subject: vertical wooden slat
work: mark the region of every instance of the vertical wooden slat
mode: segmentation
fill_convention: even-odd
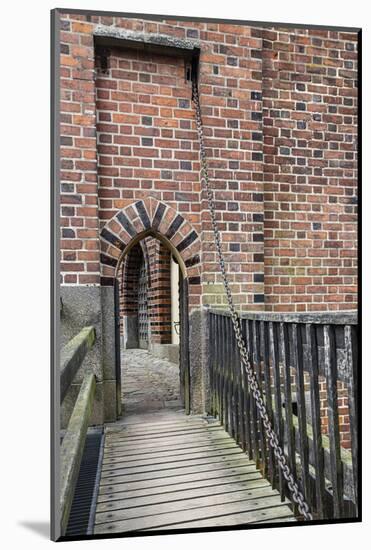
[[[261,322],[257,321],[255,330],[256,334],[257,358],[258,363],[257,368],[257,377],[260,388],[264,399],[263,388],[263,360],[261,352],[261,345],[260,340],[261,336],[260,327],[260,323]],[[261,472],[265,478],[267,474],[267,443],[264,425],[262,420],[259,414],[260,428],[261,451],[262,465]]]
[[[213,349],[209,347],[209,351],[207,360],[208,370],[209,390],[209,394],[210,396],[209,401],[209,405],[207,411],[207,413],[212,415],[214,414],[213,401],[213,380],[212,363],[212,359]],[[210,343],[210,336],[211,330],[210,315],[211,314],[207,313],[207,317],[208,333],[209,334],[208,341],[208,346]]]
[[[226,390],[225,395],[226,395],[225,399],[226,419],[226,429],[230,434],[231,430],[231,374],[230,369],[231,365],[230,360],[230,349],[231,343],[230,339],[228,317],[225,315],[223,315],[224,327],[223,335],[224,339],[224,354],[225,376],[225,384]]]
[[[209,370],[210,396],[210,414],[216,417],[216,406],[215,383],[216,378],[215,375],[215,349],[214,326],[214,316],[211,312],[207,312],[208,338],[208,344],[209,356],[208,360]]]
[[[340,436],[339,432],[337,378],[336,349],[334,330],[331,325],[324,325],[324,332],[325,371],[327,387],[328,409],[328,422],[330,446],[330,464],[334,511],[333,518],[341,518],[343,515],[343,476],[340,449]]]
[[[217,314],[218,324],[218,352],[219,358],[218,362],[219,378],[219,410],[220,408],[219,416],[220,424],[224,424],[224,376],[223,353],[223,344],[222,321],[222,316]]]
[[[218,382],[217,359],[217,344],[216,321],[216,316],[212,313],[209,314],[212,319],[212,329],[209,334],[209,349],[212,350],[213,358],[214,380],[214,413],[215,417],[218,417],[218,401],[217,397],[218,393]]]
[[[289,353],[289,345],[288,324],[281,321],[279,329],[279,351],[283,369],[285,406],[285,412],[287,444],[287,457],[290,468],[294,478],[296,478],[295,431],[293,420],[292,397],[290,360]],[[294,511],[296,514],[297,507],[294,503]]]
[[[258,436],[257,425],[257,411],[256,407],[255,400],[251,393],[250,402],[251,424],[251,430],[253,457],[255,462],[258,469],[260,465],[259,454]],[[249,351],[250,350],[249,358],[254,370],[253,351],[253,340],[252,327],[252,323],[249,319],[248,324]]]
[[[324,459],[324,452],[322,443],[321,426],[320,396],[319,391],[318,347],[316,333],[314,326],[310,324],[306,324],[306,331],[307,355],[307,364],[309,372],[310,382],[311,408],[311,421],[313,433],[313,458],[315,470],[316,514],[317,512],[317,519],[324,519],[326,516],[324,496],[325,492]]]
[[[271,363],[273,371],[274,391],[274,428],[280,444],[283,448],[284,436],[282,412],[282,405],[280,381],[280,374],[278,352],[278,346],[277,327],[276,323],[269,322],[269,338]],[[278,466],[278,481],[280,494],[282,500],[284,497],[284,485],[283,476],[280,468]]]
[[[309,453],[307,433],[306,427],[307,423],[305,399],[304,376],[303,351],[302,341],[300,328],[296,323],[292,323],[292,351],[293,365],[296,371],[296,391],[298,410],[299,440],[299,449],[301,468],[302,488],[306,499],[308,500],[310,495],[309,461]]]
[[[246,431],[245,420],[246,422],[245,414],[246,414],[245,410],[244,387],[243,374],[244,366],[241,360],[239,350],[237,345],[237,341],[235,340],[236,365],[237,373],[238,395],[239,421],[239,437],[241,448],[246,452]]]
[[[238,385],[237,380],[236,357],[236,353],[235,338],[233,326],[231,317],[228,317],[230,330],[231,351],[230,352],[231,378],[231,393],[232,415],[232,428],[233,436],[238,444],[239,442],[238,417]]]
[[[226,422],[226,428],[229,434],[231,432],[232,423],[231,398],[231,355],[230,357],[231,342],[229,332],[229,318],[225,315],[223,315],[224,323],[224,356],[225,372],[226,380],[225,385],[226,389],[225,396]]]
[[[244,387],[244,401],[245,417],[246,439],[246,445],[248,453],[249,459],[252,459],[252,447],[251,426],[250,403],[250,394],[247,376],[246,370],[244,367],[243,371]],[[249,345],[248,330],[248,322],[246,318],[243,323],[243,332],[245,339],[248,355],[250,355],[249,351],[250,349]]]
[[[257,321],[253,320],[252,323],[252,348],[253,364],[254,370],[259,387],[261,389],[260,362],[260,357],[259,334],[257,330]],[[264,432],[264,426],[257,407],[255,407],[256,412],[257,416],[257,421],[256,425],[258,454],[257,468],[264,470],[265,468],[265,451],[264,447],[265,443]]]
[[[226,396],[227,420],[227,430],[229,434],[233,437],[233,421],[232,398],[232,380],[231,357],[231,348],[232,350],[231,341],[231,333],[229,320],[228,316],[224,315],[225,329],[224,335],[225,341],[225,347],[226,383],[226,389],[227,387]]]
[[[217,418],[219,416],[218,397],[218,387],[219,389],[218,382],[218,362],[216,353],[217,347],[217,343],[216,338],[217,340],[216,323],[216,318],[215,314],[210,314],[213,322],[212,326],[213,328],[210,334],[210,347],[213,351],[213,365],[214,387],[214,414]]]
[[[227,432],[229,428],[229,409],[228,396],[229,388],[228,367],[227,356],[228,358],[227,343],[227,334],[226,336],[227,329],[227,325],[226,318],[223,314],[221,317],[222,321],[222,338],[223,358],[222,362],[223,366],[224,388],[223,399],[224,421],[224,425]]]
[[[237,431],[236,440],[239,445],[243,448],[244,446],[244,436],[242,428],[243,423],[242,412],[242,383],[240,365],[240,361],[239,352],[236,338],[233,332],[233,354],[232,352],[234,370],[235,384],[235,396],[236,418],[236,427]]]
[[[355,328],[350,326],[344,326],[344,336],[347,371],[347,382],[349,415],[351,438],[352,467],[353,489],[355,509],[356,515],[358,515],[358,395],[357,388],[358,384],[357,375],[357,340]]]
[[[261,355],[263,362],[264,389],[265,391],[265,402],[269,419],[273,422],[273,411],[272,406],[271,385],[270,368],[269,359],[269,340],[268,336],[267,325],[265,321],[260,321],[260,335]],[[271,481],[273,489],[275,487],[274,480],[274,456],[272,447],[268,443],[268,479]]]
[[[226,359],[227,358],[226,339],[226,321],[225,316],[221,315],[222,325],[222,345],[223,353],[222,357],[223,373],[223,380],[224,378],[223,387],[223,411],[224,425],[227,432],[228,430],[228,420],[229,416],[228,399],[228,372],[227,367],[228,367]]]
[[[220,324],[221,320],[219,315],[215,315],[216,323],[216,328],[217,348],[218,352],[217,365],[216,364],[217,370],[217,398],[218,418],[221,423],[222,421],[222,374],[221,351],[221,335]]]
[[[216,314],[212,314],[213,320],[213,332],[211,338],[210,345],[214,350],[214,361],[215,383],[215,405],[216,415],[218,419],[220,415],[219,400],[219,359],[218,350],[219,346],[218,329],[218,318]]]

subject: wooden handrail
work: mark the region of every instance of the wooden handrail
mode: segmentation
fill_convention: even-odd
[[[94,399],[96,386],[96,379],[94,373],[87,373],[84,378],[61,446],[61,472],[60,481],[61,485],[60,496],[61,527],[62,535],[64,535],[66,530],[77,480],[80,468],[83,451]]]
[[[96,338],[94,327],[89,326],[84,328],[63,347],[61,351],[60,385],[61,403],[63,401],[72,382],[87,353],[94,343]]]
[[[243,311],[238,313],[241,319],[247,319],[251,321],[266,321],[292,323],[317,324],[316,325],[324,324],[339,325],[357,325],[358,321],[358,315],[357,311],[349,310],[351,311],[310,312],[264,312],[260,311],[256,312],[247,312]],[[209,313],[230,317],[231,315],[229,310],[213,308],[207,308]]]

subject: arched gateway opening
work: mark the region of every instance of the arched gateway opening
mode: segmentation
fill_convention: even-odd
[[[116,396],[120,396],[124,411],[130,412],[135,407],[141,409],[160,408],[167,405],[183,407],[188,414],[191,410],[191,392],[192,384],[189,365],[189,326],[190,298],[194,305],[200,286],[199,263],[199,236],[186,219],[168,205],[151,198],[144,201],[139,201],[118,212],[104,227],[101,232],[102,284],[113,284],[115,291],[115,302]]]
[[[164,408],[180,407],[189,408],[188,397],[190,392],[185,390],[185,383],[189,386],[188,376],[181,384],[180,373],[184,373],[184,369],[179,367],[185,363],[185,358],[180,356],[180,341],[187,337],[181,332],[180,307],[183,297],[181,290],[183,279],[178,261],[171,252],[171,247],[150,234],[130,248],[121,260],[118,270],[120,338],[122,384],[121,393],[123,409],[127,412],[142,412]]]

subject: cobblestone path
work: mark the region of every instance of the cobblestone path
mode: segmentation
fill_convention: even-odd
[[[122,350],[121,359],[122,385],[122,400],[124,412],[145,412],[168,408],[181,408],[179,396],[179,366],[166,360],[157,358],[150,354],[147,350],[137,349]]]

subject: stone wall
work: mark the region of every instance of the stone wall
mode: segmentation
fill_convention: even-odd
[[[60,334],[62,347],[82,329],[87,326],[95,326],[96,340],[92,348],[87,354],[70,387],[61,407],[61,428],[66,428],[85,373],[93,371],[96,377],[96,391],[91,420],[91,425],[98,425],[106,421],[112,421],[116,419],[121,404],[117,400],[116,378],[114,317],[113,288],[106,288],[76,285],[61,287],[61,298],[63,305],[61,316]]]

